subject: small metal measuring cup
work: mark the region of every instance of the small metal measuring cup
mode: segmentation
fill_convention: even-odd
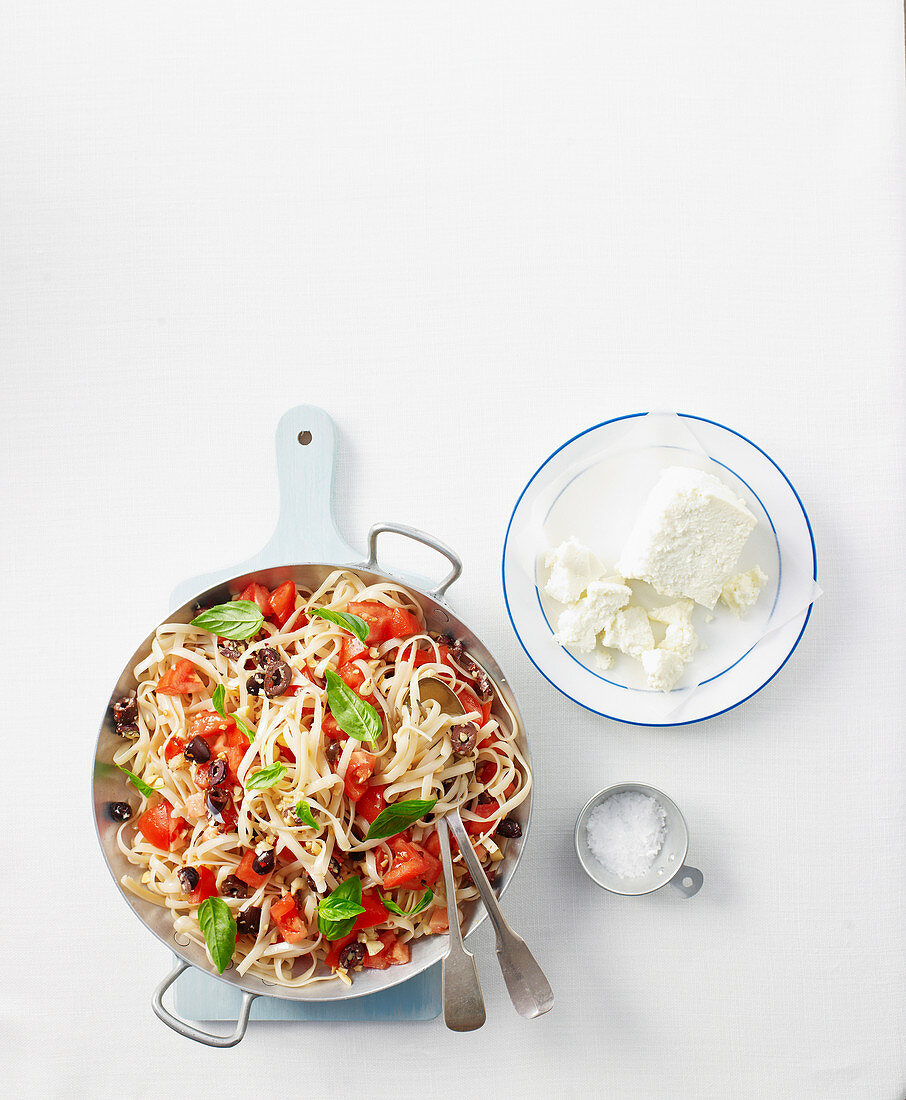
[[[645,784],[623,783],[608,788],[594,795],[586,804],[578,816],[575,831],[575,847],[581,865],[590,878],[605,890],[622,895],[643,895],[659,889],[668,883],[687,899],[701,890],[703,875],[700,869],[684,864],[688,848],[688,829],[682,814],[674,802],[659,790]],[[666,835],[661,849],[648,872],[639,878],[624,878],[611,873],[596,859],[589,847],[587,839],[587,824],[593,810],[610,797],[625,792],[636,792],[654,798],[664,810],[666,817]]]

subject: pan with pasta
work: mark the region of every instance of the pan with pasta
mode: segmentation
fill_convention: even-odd
[[[527,819],[531,777],[514,702],[466,632],[447,614],[448,632],[414,592],[379,573],[317,567],[315,576],[271,569],[266,585],[255,580],[227,599],[195,609],[189,622],[176,618],[159,626],[131,670],[135,689],[114,697],[107,726],[115,771],[106,775],[99,822],[111,866],[145,920],[162,936],[169,927],[179,950],[203,952],[208,965],[244,984],[256,979],[279,996],[328,985],[380,987],[367,971],[414,971],[413,952],[421,942],[444,937],[453,908],[446,897],[434,820],[456,806],[490,879],[513,863]],[[440,678],[452,687],[467,713],[449,714],[420,691],[425,678]],[[460,857],[454,850],[459,920],[478,896]],[[443,952],[434,950],[421,953],[422,968]]]

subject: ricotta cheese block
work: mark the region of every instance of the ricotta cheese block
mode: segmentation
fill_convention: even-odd
[[[604,567],[595,554],[572,536],[557,547],[547,551],[543,562],[550,570],[550,575],[544,587],[545,592],[559,603],[572,604],[578,601],[587,588],[588,584],[603,577],[605,573]]]
[[[684,667],[684,662],[676,653],[659,648],[646,651],[641,654],[641,662],[646,675],[649,689],[657,691],[669,692],[675,687],[682,675]]]
[[[639,658],[644,651],[654,649],[654,639],[646,610],[637,604],[624,607],[616,613],[611,622],[605,625],[601,639],[602,647],[615,648],[632,657]]]
[[[694,468],[672,467],[665,470],[645,501],[628,538],[616,567],[623,577],[647,581],[662,596],[687,597],[710,609],[714,607],[757,520],[741,499],[715,476]]]
[[[722,589],[720,599],[738,618],[743,618],[750,609],[757,601],[768,577],[760,567],[756,566],[750,570],[732,577],[724,585]]]
[[[588,583],[586,595],[559,615],[555,639],[561,646],[573,646],[582,652],[592,652],[595,648],[598,634],[628,602],[632,595],[631,588],[621,583],[608,580],[595,580]]]

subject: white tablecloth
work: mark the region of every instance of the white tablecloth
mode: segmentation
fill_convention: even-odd
[[[10,1095],[97,1096],[446,1096],[489,1091],[495,1096],[902,1098],[906,1089],[906,972],[902,651],[904,199],[903,14],[899,0],[607,1],[595,4],[21,4],[5,11],[0,84],[0,341],[3,387],[4,744],[1,1059]],[[181,578],[247,557],[267,539],[274,517],[271,431],[282,409],[307,400],[330,410],[343,436],[337,514],[354,544],[377,517],[417,524],[456,545],[467,565],[453,602],[496,651],[520,698],[534,748],[538,797],[530,845],[506,907],[550,974],[558,1003],[545,1019],[524,1023],[508,1006],[485,927],[475,938],[489,1009],[485,1030],[465,1037],[433,1024],[255,1026],[234,1052],[214,1053],[176,1037],[153,1018],[148,998],[168,959],[115,895],[92,836],[87,785],[92,744],[111,680]],[[793,661],[745,707],[697,727],[661,731],[619,726],[582,711],[548,687],[519,649],[503,609],[498,562],[508,512],[531,471],[565,438],[603,418],[650,407],[709,415],[746,433],[779,461],[799,489],[814,524],[823,596]],[[631,777],[667,790],[686,812],[706,886],[696,899],[609,897],[583,878],[571,850],[574,815],[594,789]]]

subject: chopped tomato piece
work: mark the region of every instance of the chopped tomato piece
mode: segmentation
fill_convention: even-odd
[[[387,638],[406,638],[416,634],[422,633],[423,629],[422,625],[416,616],[403,608],[396,608],[391,611],[387,621]]]
[[[294,862],[298,860],[298,857],[289,848],[284,846],[279,849],[276,854],[278,858],[286,862]]]
[[[377,601],[362,601],[348,604],[346,610],[350,613],[362,618],[369,626],[369,632],[365,641],[369,646],[376,645],[393,636],[390,630],[390,619],[393,609]]]
[[[376,888],[363,891],[361,903],[365,911],[357,916],[353,931],[359,931],[376,926],[386,921],[389,916]]]
[[[206,791],[215,785],[212,783],[210,774],[211,768],[211,761],[198,766],[196,770],[194,778],[196,784],[201,790]]]
[[[472,835],[483,835],[492,831],[496,827],[496,823],[489,823],[482,821],[469,820],[464,822],[466,832]],[[490,801],[477,805],[473,808],[473,812],[485,819],[492,817],[500,808],[499,802],[495,799],[491,799]]]
[[[211,869],[207,867],[195,867],[198,874],[198,883],[195,889],[187,895],[187,899],[193,904],[199,905],[208,898],[217,895],[217,891],[215,875]]]
[[[390,869],[383,877],[383,886],[388,889],[400,887],[413,888],[423,888],[434,885],[440,875],[441,865],[439,860],[419,844],[397,836],[389,839],[388,843],[394,856]]]
[[[351,688],[358,693],[361,694],[359,690],[365,681],[366,677],[359,667],[353,664],[348,664],[338,666],[337,672],[341,679]]]
[[[334,941],[330,942],[325,962],[328,967],[335,969],[339,966],[339,957],[344,947],[357,938],[357,933],[353,931],[346,936]]]
[[[384,786],[371,786],[357,799],[357,812],[366,818],[369,822],[373,822],[385,807]]]
[[[236,871],[236,876],[254,889],[257,889],[266,883],[270,877],[270,873],[264,874],[260,874],[255,871],[252,866],[257,854],[253,851],[248,851],[243,857]]]
[[[230,777],[234,782],[238,782],[238,771],[249,745],[246,735],[238,729],[232,719],[228,719],[231,727],[218,735],[212,743],[212,752],[214,756],[223,755],[226,761]]]
[[[368,655],[368,647],[364,644],[354,635],[349,635],[344,637],[340,654],[340,663],[341,665],[350,663],[355,660]]]
[[[388,950],[390,966],[407,964],[411,958],[410,947],[408,943],[402,943],[397,939],[385,949]]]
[[[380,712],[380,706],[374,694],[363,694],[361,688],[367,678],[356,664],[339,665],[337,672],[341,679],[364,700]]]
[[[491,732],[484,737],[478,742],[477,746],[479,749],[488,748],[492,746],[500,740],[496,732]]]
[[[280,757],[282,759],[292,763],[296,763],[296,757],[292,750],[283,744],[278,744],[276,747]]]
[[[456,690],[455,693],[462,704],[467,713],[476,712],[483,717],[484,711],[483,705],[475,694],[467,687],[463,687]]]
[[[275,588],[270,596],[271,613],[278,626],[283,627],[292,614],[295,608],[296,591],[294,582],[288,581]],[[300,626],[305,624],[300,622]]]
[[[434,830],[425,841],[423,845],[428,852],[437,859],[441,860],[439,838],[436,830]],[[458,844],[455,837],[450,832],[449,837],[451,848],[451,853],[455,854],[459,852]]]
[[[271,603],[271,598],[269,590],[264,586],[253,582],[246,587],[239,596],[240,600],[256,603],[264,616],[267,617],[271,615],[273,611]]]
[[[344,786],[347,797],[353,801],[357,801],[365,792],[368,786],[368,781],[373,773],[377,762],[377,756],[361,749],[355,749],[352,753],[344,777]]]
[[[414,667],[420,667],[425,664],[432,663],[439,663],[448,664],[449,647],[442,644],[438,644],[437,653],[433,647],[426,649],[415,649],[413,661]],[[410,655],[401,647],[400,652],[405,658]]]
[[[477,781],[485,786],[490,783],[497,771],[497,765],[492,761],[482,761],[476,769],[475,773]]]
[[[340,740],[344,741],[348,739],[348,735],[342,731],[331,713],[325,713],[322,720],[322,731],[325,737],[329,740]]]
[[[270,913],[283,940],[289,943],[296,943],[305,939],[308,934],[307,925],[298,911],[295,897],[291,895],[285,895],[271,906]]]
[[[365,969],[386,970],[391,965],[387,949],[385,947],[375,955],[371,955],[366,952],[361,965]]]
[[[164,754],[165,760],[170,761],[183,752],[186,746],[186,742],[178,737],[174,736],[169,738],[164,747]]]
[[[183,658],[173,667],[164,672],[157,684],[156,690],[159,694],[172,695],[188,694],[202,689],[204,685],[193,663],[188,658]]]
[[[148,808],[137,820],[136,824],[139,831],[149,843],[163,850],[170,850],[174,842],[186,828],[187,824],[184,819],[172,816],[174,808],[168,800],[161,799],[152,803]]]
[[[306,666],[304,666],[298,670],[304,678],[314,685],[322,689],[326,687],[326,682],[323,678],[318,676]]]
[[[190,725],[187,735],[190,740],[197,736],[207,737],[226,732],[235,727],[235,720],[231,717],[225,718],[213,711],[203,711],[194,716]]]
[[[363,968],[383,970],[389,968],[392,961],[391,954],[397,942],[397,934],[389,929],[378,936],[383,948],[373,956],[366,953],[362,963]]]
[[[440,934],[449,932],[449,925],[448,912],[446,907],[435,906],[432,911],[428,926],[429,930],[429,934]]]

